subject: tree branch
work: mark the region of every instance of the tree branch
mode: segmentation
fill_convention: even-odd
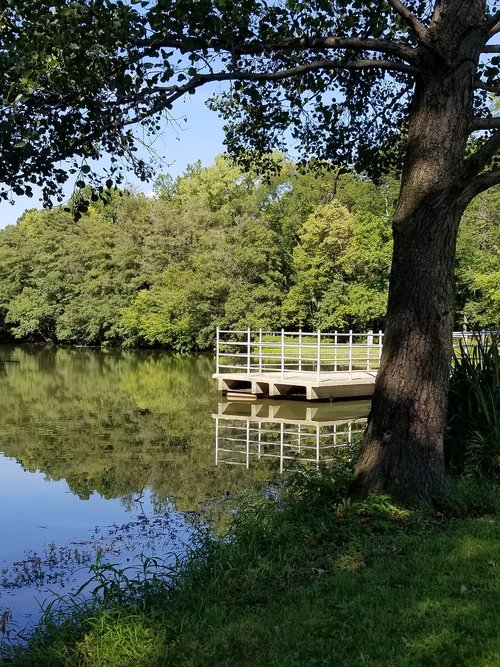
[[[488,19],[485,25],[486,35],[487,35],[486,42],[490,39],[495,35],[500,32],[500,11],[499,11]]]
[[[386,71],[397,71],[409,74],[415,74],[417,70],[406,64],[383,60],[363,60],[342,62],[326,60],[303,64],[284,70],[278,70],[274,72],[250,72],[238,71],[203,74],[196,74],[183,85],[163,86],[157,86],[151,89],[151,92],[156,92],[164,96],[153,105],[141,114],[129,119],[126,124],[131,125],[171,107],[174,102],[186,94],[191,93],[205,84],[211,82],[237,81],[258,82],[271,82],[278,81],[314,71],[327,70],[353,70],[380,69]]]
[[[394,9],[410,28],[421,42],[425,44],[428,42],[428,30],[408,8],[399,0],[387,0],[388,5]]]
[[[332,36],[315,36],[287,39],[276,42],[266,43],[256,40],[241,44],[228,43],[218,39],[212,39],[198,45],[187,48],[182,40],[175,40],[165,39],[160,37],[152,40],[144,40],[135,42],[134,46],[145,49],[144,55],[150,56],[162,48],[172,48],[184,53],[192,52],[205,48],[217,51],[223,51],[236,55],[256,55],[274,53],[279,53],[296,50],[302,51],[331,50],[369,51],[397,57],[409,63],[415,63],[417,59],[416,50],[404,44],[386,40],[354,37],[348,38]]]
[[[497,154],[500,149],[500,131],[495,131],[480,148],[465,161],[464,168],[464,183],[468,183],[470,179],[475,177],[487,167],[492,158]]]
[[[500,184],[500,169],[482,173],[476,176],[465,188],[458,199],[458,203],[465,208],[474,198],[482,192],[496,185]]]
[[[351,70],[380,69],[386,71],[397,71],[412,74],[416,71],[411,66],[386,60],[363,60],[343,62],[325,60],[327,61],[316,61],[282,70],[271,72],[252,72],[236,71],[205,74],[198,74],[192,77],[186,84],[160,87],[156,87],[155,90],[174,93],[176,95],[183,95],[209,82],[238,81],[279,81],[312,71],[325,70],[340,70],[344,69]]]
[[[495,117],[487,118],[474,118],[471,123],[471,132],[481,130],[489,130],[500,129],[500,115]]]
[[[486,53],[499,54],[500,52],[500,44],[494,44],[492,45],[487,45],[483,47],[481,51],[482,53]]]
[[[474,87],[477,89],[484,90],[497,95],[500,95],[500,86],[494,86],[483,82],[479,80],[475,82]]]

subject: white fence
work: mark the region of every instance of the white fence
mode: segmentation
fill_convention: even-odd
[[[235,330],[217,329],[216,361],[216,373],[236,372],[250,374],[274,372],[312,372],[316,374],[358,370],[378,370],[383,341],[383,332],[354,333],[351,331],[347,333],[337,332],[332,333],[295,331]]]
[[[283,377],[286,372],[307,372],[314,373],[319,377],[321,373],[348,372],[351,376],[353,371],[378,371],[382,351],[384,335],[382,331],[360,333],[336,331],[332,333],[295,331],[241,330],[226,330],[218,328],[216,346],[216,374],[243,373],[247,375],[277,372]],[[466,345],[473,344],[478,338],[487,336],[486,332],[479,333],[465,331],[453,333],[453,345],[457,348],[461,342]]]

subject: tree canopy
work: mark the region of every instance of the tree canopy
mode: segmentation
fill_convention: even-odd
[[[137,157],[138,145],[159,130],[162,118],[170,119],[176,101],[209,82],[231,82],[212,104],[227,120],[228,149],[247,161],[257,153],[261,158],[272,149],[293,145],[304,157],[328,159],[377,176],[385,170],[401,168],[415,82],[426,75],[435,57],[448,66],[458,59],[465,40],[444,34],[450,12],[468,11],[475,58],[482,54],[467,124],[469,131],[498,129],[500,121],[491,113],[490,96],[498,93],[499,46],[487,43],[498,31],[498,1],[466,3],[455,0],[424,1],[380,0],[374,3],[345,0],[332,3],[319,0],[305,3],[289,0],[282,2],[207,0],[200,1],[112,0],[5,0],[0,13],[1,49],[0,178],[3,197],[31,192],[33,184],[40,185],[47,201],[60,192],[62,184],[73,174],[80,185],[86,180],[105,187],[105,183],[93,180],[93,159],[110,154],[112,162],[104,172],[104,181],[120,180],[124,160],[142,177],[151,176],[155,165]],[[497,134],[467,164],[474,173],[481,171],[499,142]],[[72,161],[68,168],[60,164],[64,160]],[[498,172],[487,179],[498,181]]]
[[[94,202],[78,221],[60,206],[50,211],[28,211],[15,226],[0,230],[0,331],[18,340],[107,345],[164,347],[182,351],[206,349],[213,345],[216,326],[239,329],[247,326],[271,329],[283,326],[354,328],[360,330],[381,325],[385,309],[391,250],[389,212],[385,210],[387,196],[394,200],[396,185],[389,183],[376,187],[369,180],[331,170],[300,173],[295,164],[284,161],[281,175],[269,181],[260,174],[245,175],[227,156],[219,156],[212,167],[189,166],[184,175],[176,179],[161,175],[155,185],[156,196],[152,198],[126,191],[108,193],[108,203]],[[342,285],[343,302],[332,304],[330,281]],[[368,291],[373,295],[368,309],[361,297]],[[337,212],[338,225],[330,226],[330,216]]]

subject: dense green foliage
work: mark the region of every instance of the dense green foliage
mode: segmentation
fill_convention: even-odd
[[[426,667],[494,667],[500,661],[500,636],[497,617],[500,613],[500,547],[498,487],[485,483],[480,486],[463,482],[447,491],[436,512],[398,507],[382,496],[354,504],[344,499],[352,464],[344,459],[329,471],[299,473],[290,479],[276,503],[251,493],[234,516],[226,539],[203,538],[198,548],[179,566],[167,569],[152,559],[124,572],[97,564],[87,590],[96,592],[86,604],[70,600],[60,614],[52,607],[25,648],[5,650],[6,664],[18,667],[73,667],[253,666],[314,665]]]
[[[216,326],[264,328],[379,329],[384,323],[392,242],[389,222],[397,186],[391,181],[379,186],[354,175],[328,171],[299,173],[293,164],[284,162],[281,174],[270,181],[255,173],[245,175],[226,157],[219,157],[213,167],[192,166],[177,180],[166,177],[158,178],[153,199],[128,192],[110,192],[108,203],[95,202],[77,223],[62,207],[46,212],[28,211],[17,224],[0,231],[0,335],[17,339],[91,345],[162,346],[177,350],[207,349],[212,345]],[[495,326],[500,318],[497,275],[500,270],[497,223],[500,205],[497,191],[483,196],[464,220],[457,271],[460,286],[458,318],[477,326]]]
[[[471,473],[475,475],[491,477],[500,482],[500,341],[497,333],[490,339],[483,340],[478,337],[472,346],[462,346],[454,357],[450,385],[448,416],[448,427],[446,431],[445,445],[450,466],[455,474]]]

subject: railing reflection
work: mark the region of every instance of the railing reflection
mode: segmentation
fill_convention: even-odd
[[[293,462],[321,464],[333,460],[338,449],[347,447],[364,432],[369,406],[369,401],[314,404],[304,402],[244,401],[225,401],[218,404],[218,412],[214,415],[216,430],[215,464],[237,465],[249,468],[252,463],[264,459],[273,459],[277,461],[281,472]]]

